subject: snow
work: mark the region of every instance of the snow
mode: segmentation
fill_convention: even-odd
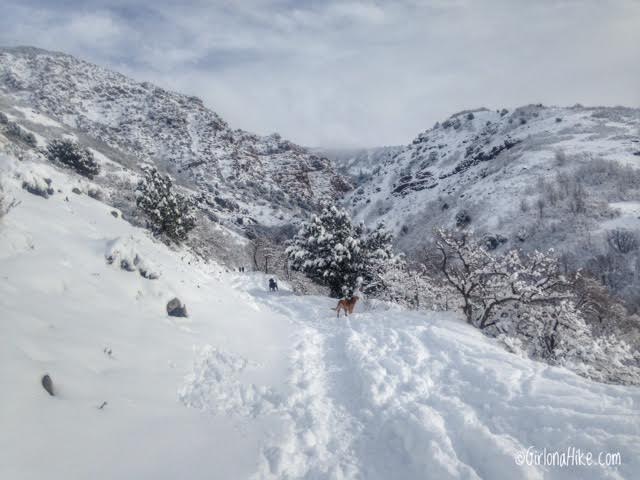
[[[206,263],[182,249],[171,249],[152,239],[148,233],[110,215],[112,208],[89,197],[69,193],[77,182],[71,174],[48,165],[0,157],[0,173],[7,194],[22,202],[0,222],[0,379],[8,391],[0,397],[0,478],[22,479],[117,478],[155,479],[275,479],[298,478],[328,479],[517,478],[543,479],[636,478],[640,470],[640,388],[597,384],[567,371],[515,356],[461,321],[454,312],[413,313],[368,301],[357,307],[355,316],[336,319],[332,299],[316,296],[295,296],[283,280],[278,293],[267,292],[265,275],[231,273],[215,263]],[[554,451],[574,447],[593,452],[620,452],[622,463],[617,467],[549,467],[518,465],[514,458],[531,446]],[[22,174],[51,177],[55,193],[47,200],[20,189]],[[117,253],[119,259],[140,257],[160,275],[152,281],[105,258]],[[187,305],[189,318],[168,318],[164,306],[175,296]],[[39,384],[45,372],[51,376],[57,396],[50,397]]]
[[[33,123],[39,124],[43,126],[62,128],[64,127],[58,122],[42,114],[35,111],[31,108],[23,107],[14,107],[14,109],[20,111],[24,115],[25,119]]]
[[[610,230],[616,228],[632,229],[635,230],[640,229],[640,202],[626,201],[624,202],[611,202],[609,206],[620,213],[618,217],[606,221],[601,224],[601,228],[604,230]]]
[[[444,124],[421,133],[412,143],[388,153],[386,148],[352,156],[334,155],[338,168],[357,178],[360,170],[371,175],[360,179],[357,187],[346,195],[343,201],[356,219],[372,225],[381,220],[396,234],[397,246],[408,253],[422,246],[435,227],[455,225],[455,213],[464,209],[471,213],[471,225],[477,233],[501,234],[507,238],[511,247],[522,247],[518,232],[536,222],[535,209],[531,207],[525,213],[520,206],[523,199],[532,207],[540,195],[538,183],[541,178],[553,183],[559,172],[574,176],[576,167],[601,159],[636,167],[640,166],[637,143],[640,111],[636,109],[612,108],[569,108],[530,106],[517,108],[506,115],[486,110],[474,111],[474,120],[467,120],[465,111],[454,115],[446,121],[453,125],[445,128]],[[546,249],[553,247],[561,251],[575,251],[574,234],[560,240],[549,231],[534,238],[528,236],[526,248]],[[480,151],[487,153],[508,139],[520,142],[489,161],[483,161],[454,173],[454,169],[465,165]],[[603,197],[612,200],[638,200],[620,197],[620,192],[610,192],[608,185],[594,185],[586,191],[588,201],[596,202]],[[565,224],[572,220],[562,209],[548,204],[546,210],[547,219],[557,214],[559,224]],[[566,160],[561,166],[555,158],[558,151],[564,152]],[[593,224],[599,224],[604,219],[594,215]],[[371,158],[378,160],[374,170]]]
[[[92,146],[97,161],[110,168],[107,158],[130,167],[139,162],[151,162],[162,171],[169,172],[185,187],[192,189],[205,198],[201,206],[230,226],[242,231],[255,220],[266,226],[283,226],[310,210],[318,202],[336,198],[347,185],[328,160],[316,157],[301,147],[274,136],[263,137],[230,127],[218,114],[208,109],[196,98],[168,91],[147,83],[139,83],[122,75],[66,55],[33,48],[0,48],[0,88],[3,92],[2,103],[18,116],[25,118],[30,128],[48,140],[55,138],[81,139],[81,143]]]
[[[85,478],[211,478],[211,471],[223,478],[246,478],[253,472],[260,445],[257,441],[268,428],[262,419],[248,424],[222,416],[213,417],[185,407],[177,398],[194,361],[193,348],[212,343],[239,356],[246,356],[270,368],[251,371],[252,382],[274,384],[285,375],[286,319],[262,314],[220,278],[220,266],[199,264],[185,252],[174,252],[151,240],[147,234],[110,215],[110,208],[86,196],[72,195],[70,182],[53,169],[47,169],[54,186],[63,190],[46,200],[19,189],[19,180],[1,172],[9,193],[23,203],[3,220],[0,235],[0,305],[1,315],[0,378],[12,391],[0,401],[0,478],[44,478]],[[132,238],[136,248],[163,273],[158,280],[149,280],[106,263],[105,254],[114,239]],[[164,305],[175,295],[185,302],[192,317],[185,319],[167,318]],[[43,396],[39,381],[43,373],[50,373],[58,396]],[[0,166],[22,170],[28,165],[8,165],[6,157],[0,159]],[[105,347],[112,349],[112,357],[103,353]],[[109,403],[101,411],[97,408],[105,400]]]
[[[92,148],[89,149],[93,155],[95,160],[102,166],[108,166],[115,170],[117,175],[118,170],[122,171],[122,167],[119,163],[115,162],[99,151]],[[77,141],[77,139],[72,139]]]

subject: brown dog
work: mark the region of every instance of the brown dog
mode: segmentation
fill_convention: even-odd
[[[359,296],[354,296],[349,299],[340,299],[336,307],[337,317],[339,318],[341,308],[343,311],[344,309],[345,316],[352,314],[355,307],[357,301],[359,300]]]

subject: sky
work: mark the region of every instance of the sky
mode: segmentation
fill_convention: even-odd
[[[243,0],[231,1],[199,0],[105,0],[0,0],[0,46],[30,45],[68,53],[147,82],[199,97],[233,126],[262,134],[276,132],[302,145],[314,147],[359,147],[406,144],[421,132],[458,111],[473,108],[511,108],[528,103],[640,106],[640,0],[445,0],[345,1]]]

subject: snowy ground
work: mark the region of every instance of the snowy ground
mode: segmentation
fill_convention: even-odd
[[[47,200],[23,191],[16,176],[32,167],[0,157],[0,172],[8,193],[23,202],[0,223],[0,378],[6,393],[0,396],[0,479],[190,479],[347,478],[352,479],[637,478],[640,473],[640,388],[600,385],[560,369],[533,362],[508,353],[451,314],[411,312],[360,307],[354,317],[336,319],[328,298],[294,296],[284,286],[278,294],[268,294],[263,275],[227,273],[219,265],[202,263],[183,251],[172,251],[110,213],[111,208],[84,195],[73,195],[71,178],[41,164],[32,168],[52,178],[56,193]],[[621,453],[618,467],[584,466],[563,467],[518,465],[516,459],[528,448],[551,451],[578,448],[591,453]],[[137,256],[146,269],[161,275],[156,281],[119,268],[119,260]],[[175,295],[187,303],[189,319],[169,318],[164,305]],[[50,398],[39,384],[42,374],[50,373],[58,395]],[[109,265],[104,255],[118,258]]]
[[[601,226],[603,230],[609,230],[617,228],[637,230],[640,230],[640,203],[628,201],[626,202],[613,202],[609,204],[610,207],[620,212],[620,216],[602,223]]]

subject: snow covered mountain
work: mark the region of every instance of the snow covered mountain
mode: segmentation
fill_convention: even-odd
[[[303,215],[323,200],[333,200],[350,187],[345,179],[335,171],[330,161],[284,139],[277,134],[263,137],[238,129],[232,129],[219,115],[205,107],[200,99],[164,90],[149,83],[139,83],[119,74],[67,55],[29,47],[0,48],[0,109],[28,128],[48,139],[66,134],[82,137],[83,141],[118,163],[135,169],[138,162],[151,162],[170,173],[186,186],[195,191],[201,208],[213,217],[227,219],[232,223],[274,225],[288,222],[296,215]]]
[[[403,249],[416,249],[427,240],[434,225],[456,225],[484,233],[492,249],[503,245],[595,248],[595,237],[617,227],[640,229],[640,111],[622,108],[550,108],[530,105],[511,112],[463,111],[422,134],[410,146],[326,153],[332,160],[274,136],[262,137],[231,128],[197,99],[162,90],[65,55],[29,48],[0,49],[0,379],[10,394],[0,396],[0,479],[118,478],[163,479],[478,479],[499,478],[554,479],[635,479],[640,469],[639,387],[599,384],[562,367],[530,361],[523,349],[504,350],[504,340],[489,338],[453,311],[409,311],[397,303],[362,298],[353,317],[335,319],[334,300],[322,296],[294,294],[291,285],[281,279],[279,292],[267,292],[267,276],[257,272],[234,273],[239,264],[223,256],[236,254],[247,262],[247,238],[237,234],[248,225],[280,226],[311,213],[320,201],[342,199],[366,223],[383,220],[395,229]],[[146,229],[133,192],[144,161],[177,178],[179,192],[195,198],[200,222],[185,245],[166,244]],[[57,138],[74,138],[91,150],[99,173],[85,176],[48,156],[44,146]],[[620,254],[605,278],[627,285],[631,297],[637,290],[637,249]],[[568,465],[546,465],[543,451],[561,454]],[[593,465],[580,465],[566,457],[578,453],[593,455]],[[169,316],[169,304],[184,303],[187,317]],[[52,396],[42,387],[45,373],[52,383]],[[630,275],[618,278],[624,262]]]
[[[451,312],[413,312],[375,301],[359,305],[354,317],[335,319],[334,301],[325,297],[293,295],[284,281],[279,292],[267,293],[265,275],[229,273],[214,261],[204,261],[184,248],[170,248],[122,219],[110,205],[75,191],[86,186],[78,175],[37,158],[22,158],[0,153],[0,174],[5,198],[19,202],[0,221],[0,379],[6,391],[0,398],[0,479],[127,479],[391,479],[634,479],[640,470],[640,392],[637,387],[599,384],[559,367],[553,367],[511,354]],[[175,296],[187,305],[188,318],[168,317],[164,306]],[[23,185],[43,177],[53,193],[49,198],[31,194]],[[550,465],[543,452],[562,454],[567,464]],[[54,396],[50,396],[39,383],[45,372],[52,379]],[[592,455],[592,465],[577,464],[579,453]]]
[[[358,155],[338,155],[328,152],[342,170],[359,179],[357,188],[347,195],[345,202],[359,218],[369,224],[382,220],[398,234],[400,245],[406,250],[415,249],[430,237],[434,226],[464,226],[489,235],[498,242],[526,248],[555,247],[565,251],[575,249],[578,238],[619,226],[639,229],[640,187],[640,109],[622,108],[549,107],[530,105],[513,110],[490,111],[485,109],[461,112],[418,135],[410,145],[400,148],[374,150]]]
[[[403,146],[389,146],[361,149],[318,149],[318,152],[325,155],[335,163],[337,169],[344,175],[350,177],[356,186],[369,180],[374,170],[380,165],[386,163],[394,158],[399,153],[403,150]]]

